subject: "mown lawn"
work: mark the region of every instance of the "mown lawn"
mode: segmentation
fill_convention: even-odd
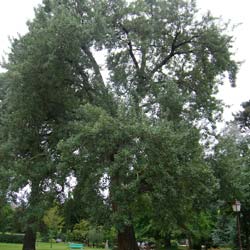
[[[14,244],[4,243],[0,243],[0,250],[22,250],[22,244]],[[48,243],[38,243],[37,246],[37,250],[50,250],[50,244]],[[67,245],[65,244],[53,244],[53,246],[52,250],[64,250],[68,249]]]
[[[51,249],[50,247],[50,243],[39,243],[41,242],[37,243],[37,250],[68,250],[68,244],[66,243],[53,243],[53,245]],[[0,243],[0,250],[22,250],[22,244],[14,244]],[[92,248],[84,247],[85,250],[98,250]]]

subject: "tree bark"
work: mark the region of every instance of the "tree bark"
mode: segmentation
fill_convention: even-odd
[[[127,225],[129,226],[125,226],[123,231],[119,231],[118,234],[118,250],[139,250],[135,236],[135,234],[134,230],[133,225]]]
[[[250,234],[249,228],[250,216],[250,212],[248,211],[243,211],[243,216],[241,224],[242,222],[242,232],[244,232],[245,237],[244,246],[246,250],[250,250],[250,242],[249,238]]]
[[[25,233],[23,244],[23,246],[22,250],[36,250],[36,231],[35,233],[31,227],[28,227]]]
[[[244,232],[245,230],[245,246],[246,250],[250,250],[250,246],[249,235],[249,231],[247,226],[246,225]]]
[[[188,235],[188,248],[189,250],[193,249],[193,241],[191,235]]]

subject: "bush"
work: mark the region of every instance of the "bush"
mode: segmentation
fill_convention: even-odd
[[[85,220],[81,220],[78,224],[75,224],[73,231],[68,234],[68,240],[72,240],[78,242],[86,242],[87,240],[88,230],[89,232],[90,227],[89,222]]]
[[[102,244],[104,240],[104,235],[102,231],[102,230],[91,229],[90,231],[89,229],[88,235],[88,239],[90,243],[94,246],[101,247]],[[105,247],[105,244],[104,245]]]
[[[178,249],[179,244],[178,244],[177,240],[171,240],[171,249]]]
[[[5,243],[23,243],[24,235],[25,234],[0,234],[0,242]]]

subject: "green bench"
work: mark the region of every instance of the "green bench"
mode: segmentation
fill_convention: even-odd
[[[69,243],[69,248],[70,250],[73,249],[79,249],[83,250],[83,246],[85,246],[83,244],[73,243]]]

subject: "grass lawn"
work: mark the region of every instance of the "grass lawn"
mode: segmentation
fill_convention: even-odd
[[[22,250],[22,244],[12,244],[4,243],[0,243],[0,250]],[[55,244],[57,243],[53,244],[52,250],[68,250],[68,245],[66,244],[61,243]],[[40,241],[37,245],[37,250],[50,250],[50,244],[48,243],[40,243]]]
[[[68,244],[66,243],[53,243],[53,245],[51,249],[50,247],[50,243],[41,243],[39,242],[36,249],[39,250],[68,250]],[[22,244],[14,244],[0,243],[0,250],[22,250]],[[87,247],[84,247],[85,250],[99,250],[95,248],[95,249]]]

